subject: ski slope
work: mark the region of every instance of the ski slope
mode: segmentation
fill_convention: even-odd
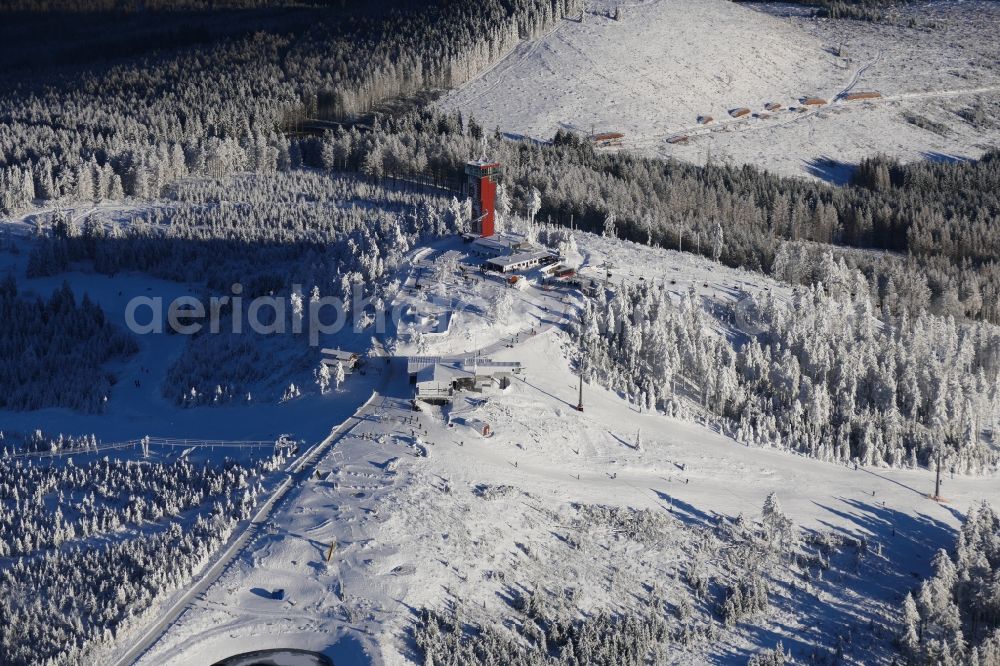
[[[524,45],[498,67],[448,97],[447,106],[473,113],[488,128],[498,123],[502,130],[547,139],[560,127],[581,132],[618,130],[632,138],[659,127],[685,127],[703,113],[722,119],[731,108],[748,105],[762,106],[765,102],[815,90],[837,74],[833,58],[823,52],[819,41],[799,33],[777,19],[722,0],[665,0],[626,7],[618,22],[594,13],[585,13],[583,23],[568,21],[540,41]]]
[[[390,378],[356,424],[314,465],[318,473],[298,481],[274,511],[272,519],[137,663],[145,664],[207,663],[253,649],[292,647],[324,652],[340,664],[402,664],[419,661],[408,632],[420,607],[444,608],[460,600],[470,611],[469,621],[486,622],[508,614],[505,585],[537,584],[547,589],[572,588],[581,609],[637,609],[644,600],[628,593],[654,580],[668,589],[681,584],[680,573],[693,556],[691,535],[720,516],[756,518],[768,492],[777,491],[787,516],[805,529],[866,536],[876,555],[815,585],[813,606],[779,605],[763,625],[730,631],[721,640],[673,653],[672,663],[741,663],[766,635],[781,637],[799,659],[825,637],[877,623],[929,569],[935,549],[949,546],[964,512],[973,502],[1000,500],[996,478],[946,478],[943,504],[926,499],[934,478],[927,470],[853,469],[778,451],[745,447],[720,434],[714,423],[687,422],[640,411],[620,396],[591,385],[584,386],[584,413],[576,412],[577,380],[568,361],[574,349],[556,319],[551,327],[537,328],[537,315],[567,301],[559,292],[527,290],[512,322],[537,333],[521,333],[509,348],[506,328],[495,341],[479,340],[495,359],[520,361],[528,370],[510,388],[483,401],[470,395],[452,409],[490,423],[494,434],[486,439],[461,425],[449,427],[441,407],[411,411],[402,358],[390,364]],[[751,276],[695,257],[580,234],[580,253],[585,271],[613,264],[611,282],[677,275],[675,290],[697,289],[705,308],[737,297],[732,288]],[[672,525],[667,541],[647,546],[580,522],[581,507],[614,506],[653,510]],[[850,650],[867,664],[886,661],[889,635],[861,633]],[[436,353],[465,353],[465,337],[438,341]],[[277,587],[285,591],[283,601],[269,598]],[[760,277],[754,289],[777,286]],[[492,286],[483,281],[478,298]]]
[[[752,5],[720,0],[663,0],[625,6],[619,21],[605,16],[605,3],[596,3],[580,23],[568,20],[542,39],[525,44],[485,74],[443,98],[443,107],[473,114],[484,127],[498,127],[509,135],[549,140],[559,128],[583,134],[617,131],[625,134],[624,148],[699,163],[709,160],[753,164],[785,175],[806,175],[842,182],[843,168],[879,151],[906,159],[976,157],[1000,140],[1000,125],[975,127],[955,114],[971,103],[994,107],[1000,96],[1000,71],[995,35],[1000,26],[1000,10],[991,2],[936,2],[904,10],[896,25],[786,17],[787,5]],[[851,91],[879,90],[885,98],[877,103],[837,102],[838,95]],[[831,105],[803,112],[788,110],[810,95],[824,98]],[[934,132],[906,121],[904,114],[923,116],[948,129]],[[729,111],[744,107],[753,113],[736,120]],[[768,101],[783,104],[781,111],[764,113]],[[678,136],[689,137],[686,143],[666,143]],[[919,27],[905,26],[911,14]],[[931,20],[937,28],[924,27]]]

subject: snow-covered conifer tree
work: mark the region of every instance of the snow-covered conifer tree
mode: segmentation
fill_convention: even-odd
[[[528,211],[530,223],[534,226],[536,214],[540,211],[542,203],[541,194],[538,189],[533,187],[530,193],[530,198],[528,204]]]
[[[713,231],[712,238],[712,256],[713,260],[718,262],[722,254],[724,239],[724,234],[722,226],[720,222],[716,221]]]
[[[335,389],[338,391],[345,380],[345,370],[342,361],[337,361],[333,375],[333,381]]]
[[[452,198],[449,209],[451,224],[450,232],[455,233],[461,233],[465,232],[469,220],[463,215],[463,207],[456,196]]]
[[[495,228],[496,232],[501,232],[504,228],[512,209],[511,201],[509,191],[506,185],[502,183],[497,186],[495,218]]]
[[[331,373],[329,367],[326,363],[321,363],[319,367],[316,371],[316,382],[320,390],[320,394],[325,394],[329,388],[331,380]]]
[[[603,229],[603,236],[607,238],[617,238],[616,216],[613,212],[609,211],[605,217]]]

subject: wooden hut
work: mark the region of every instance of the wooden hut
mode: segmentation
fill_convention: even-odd
[[[866,100],[881,99],[882,97],[881,93],[874,91],[849,93],[842,96],[842,99],[846,101],[859,101]]]
[[[590,136],[590,140],[593,145],[597,147],[604,147],[621,146],[624,138],[624,134],[619,132],[606,132],[604,133],[594,134]]]

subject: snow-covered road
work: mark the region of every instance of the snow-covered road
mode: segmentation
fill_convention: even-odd
[[[363,404],[347,419],[333,429],[328,437],[312,446],[308,451],[291,462],[285,472],[286,477],[248,522],[239,526],[226,547],[203,572],[198,575],[186,589],[177,595],[166,610],[159,611],[155,623],[145,629],[140,636],[129,641],[130,647],[113,661],[116,666],[129,666],[142,657],[183,613],[212,585],[270,519],[275,510],[286,497],[290,489],[302,484],[309,476],[322,456],[357,425],[368,417],[379,394],[374,391],[367,401]],[[383,387],[393,379],[393,373],[384,373],[382,383]]]

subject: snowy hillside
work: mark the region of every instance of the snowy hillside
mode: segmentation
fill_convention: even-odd
[[[1000,89],[1000,3],[993,0],[429,0],[182,0],[19,0],[0,4],[0,296],[0,666],[473,666],[786,666],[1000,666]]]
[[[324,651],[340,663],[404,664],[422,658],[410,632],[423,607],[450,617],[452,610],[477,627],[495,627],[520,614],[518,596],[535,597],[541,612],[560,618],[604,611],[640,618],[651,603],[674,609],[665,629],[684,650],[659,654],[669,663],[736,662],[781,640],[797,660],[842,649],[857,663],[889,663],[897,607],[918,576],[929,575],[931,555],[944,543],[968,507],[983,499],[1000,500],[995,478],[947,478],[943,505],[926,499],[934,480],[930,471],[854,468],[741,445],[715,431],[715,423],[698,424],[641,410],[621,397],[592,385],[584,386],[584,413],[576,412],[577,379],[569,363],[575,350],[553,314],[555,327],[536,328],[546,313],[572,312],[561,293],[531,288],[518,293],[509,321],[521,334],[498,333],[500,346],[478,337],[494,359],[522,362],[526,370],[508,389],[479,398],[471,395],[451,406],[411,410],[404,366],[393,361],[375,399],[362,408],[312,472],[278,509],[270,523],[143,657],[141,664],[184,664],[195,658],[213,660],[246,650],[290,646]],[[580,252],[587,266],[628,265],[611,281],[676,275],[679,295],[695,282],[708,310],[733,300],[732,286],[752,282],[755,289],[777,285],[692,257],[581,235]],[[747,575],[738,553],[758,547],[769,553],[751,575],[770,589],[768,608],[732,625],[714,623],[715,596]],[[777,492],[785,516],[796,525],[794,542],[757,542],[751,535],[759,523],[766,497]],[[436,342],[435,353],[469,353],[468,340],[457,332]],[[477,279],[454,305],[472,305],[497,287]],[[487,438],[465,425],[474,419],[492,426]],[[797,565],[782,564],[787,548],[802,549]],[[422,260],[430,268],[450,250],[444,246]],[[453,275],[429,270],[427,285]],[[826,563],[818,569],[804,563],[812,556]]]
[[[527,42],[499,64],[444,98],[443,107],[473,114],[487,128],[497,127],[509,134],[549,140],[559,128],[580,133],[623,132],[625,147],[702,164],[708,160],[753,164],[782,174],[815,176],[836,181],[844,179],[843,167],[879,151],[910,160],[932,155],[977,157],[1000,137],[996,124],[968,122],[960,115],[971,107],[995,107],[1000,81],[994,35],[1000,22],[1000,10],[991,2],[957,3],[941,2],[902,11],[900,25],[913,16],[917,28],[875,25],[854,21],[821,21],[786,15],[788,8],[780,4],[759,6],[720,0],[655,0],[651,2],[593,4],[581,22],[565,20],[542,39]],[[838,94],[878,90],[884,99],[865,102],[838,101]],[[833,104],[825,107],[791,110],[811,95]],[[617,20],[606,15],[618,4],[623,8]],[[734,119],[729,112],[746,107],[748,114]],[[783,105],[778,111],[764,111],[768,102]],[[687,137],[687,143],[667,143],[675,137]]]

